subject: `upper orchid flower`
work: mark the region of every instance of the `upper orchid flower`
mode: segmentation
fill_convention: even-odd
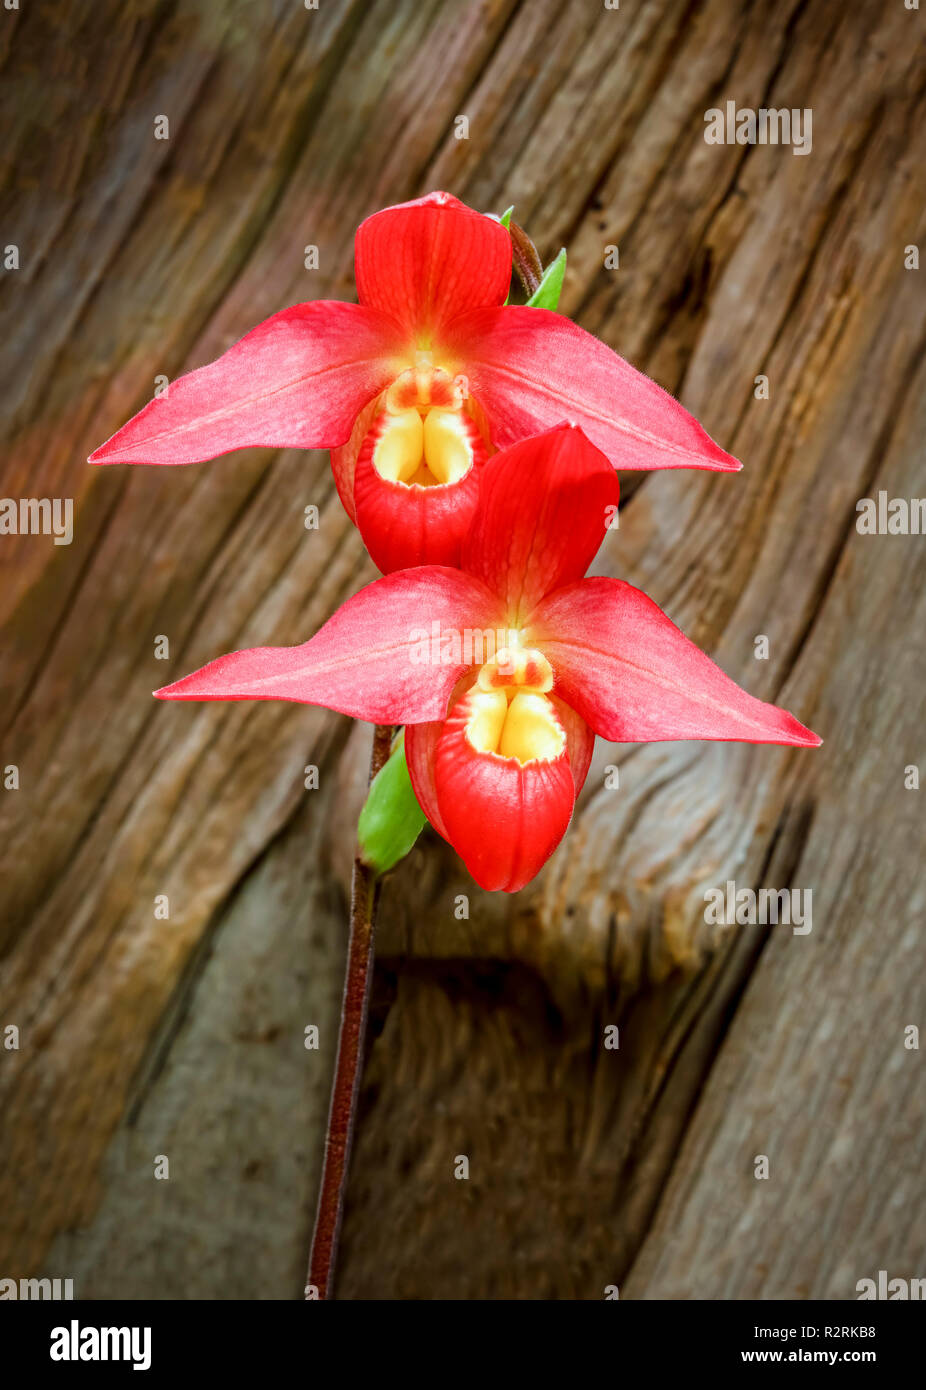
[[[455,564],[478,501],[479,477],[488,454],[570,417],[619,469],[690,467],[735,471],[739,463],[717,446],[674,398],[569,319],[545,309],[506,305],[513,253],[508,231],[494,218],[477,213],[446,193],[434,193],[368,217],[356,234],[355,263],[359,305],[326,300],[290,307],[260,324],[215,362],[178,379],[90,456],[91,463],[189,464],[244,446],[331,448],[336,487],[382,572],[423,564]]]
[[[159,692],[160,698],[184,700],[279,698],[323,705],[371,722],[406,725],[406,755],[416,795],[432,824],[458,850],[474,878],[485,888],[517,891],[537,873],[566,831],[590,762],[595,733],[616,742],[705,739],[815,746],[821,741],[786,711],[748,695],[687,639],[648,597],[624,581],[584,576],[617,504],[618,482],[612,467],[579,428],[564,425],[502,452],[485,464],[477,513],[462,550],[462,569],[431,566],[396,572],[367,586],[345,603],[311,640],[300,646],[235,651]]]

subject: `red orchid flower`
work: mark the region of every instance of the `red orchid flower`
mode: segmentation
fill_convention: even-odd
[[[741,465],[717,446],[673,397],[567,318],[545,309],[506,305],[513,253],[509,233],[496,219],[474,212],[446,192],[383,210],[364,221],[356,234],[355,261],[359,305],[325,300],[293,306],[262,322],[215,362],[176,380],[89,457],[94,464],[188,464],[245,446],[330,448],[339,496],[382,572],[424,564],[458,564],[462,542],[478,503],[479,477],[488,454],[570,417],[619,469],[690,467],[735,471]]]
[[[458,850],[473,877],[484,889],[518,891],[540,870],[566,830],[590,764],[595,734],[619,742],[703,739],[817,746],[821,740],[786,711],[748,695],[690,642],[648,596],[617,578],[584,577],[618,503],[618,480],[606,459],[576,426],[564,425],[501,452],[486,464],[474,523],[463,545],[461,570],[432,565],[395,572],[367,586],[343,605],[312,639],[300,646],[236,651],[156,693],[167,700],[282,699],[318,704],[371,722],[406,725],[406,756],[415,792],[432,825]]]

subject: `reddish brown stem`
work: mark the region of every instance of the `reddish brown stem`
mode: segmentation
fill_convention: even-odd
[[[358,857],[354,861],[351,892],[349,945],[341,1020],[328,1123],[324,1162],[309,1267],[307,1298],[313,1286],[320,1300],[332,1297],[333,1280],[354,1128],[373,967],[375,923],[381,879]],[[392,726],[377,726],[375,730],[370,768],[371,782],[390,756]]]

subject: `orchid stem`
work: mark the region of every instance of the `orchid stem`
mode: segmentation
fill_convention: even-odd
[[[351,890],[349,945],[338,1047],[332,1090],[321,1184],[309,1266],[308,1284],[321,1300],[332,1298],[333,1280],[355,1122],[373,968],[375,924],[381,881],[377,873],[358,856],[354,860]],[[393,726],[376,725],[370,767],[371,782],[390,756]]]

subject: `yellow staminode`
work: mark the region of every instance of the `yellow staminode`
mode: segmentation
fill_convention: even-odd
[[[409,409],[387,417],[373,454],[373,463],[380,475],[387,481],[409,483],[421,466],[424,450],[424,431],[422,419],[417,409]]]
[[[523,764],[536,760],[551,760],[560,756],[565,748],[566,738],[551,701],[543,694],[516,691],[510,701],[504,691],[482,691],[478,689],[471,697],[471,714],[466,726],[466,738],[476,751],[516,759]]]
[[[474,426],[464,413],[466,386],[462,378],[453,378],[443,369],[433,367],[429,353],[418,353],[415,367],[403,371],[386,392],[383,413],[378,423],[378,438],[371,458],[379,475],[388,481],[408,485],[435,486],[459,482],[472,466],[474,458],[472,440]]]
[[[473,458],[462,412],[442,409],[430,409],[424,420],[424,461],[428,470],[439,484],[455,482],[462,478],[471,467]]]
[[[494,658],[484,664],[478,674],[476,685],[470,695],[470,715],[466,727],[466,737],[473,748],[479,751],[516,759],[523,764],[536,760],[551,760],[561,756],[566,744],[566,738],[552,702],[545,694],[553,687],[553,672],[548,661],[539,651],[514,646],[500,649]]]

